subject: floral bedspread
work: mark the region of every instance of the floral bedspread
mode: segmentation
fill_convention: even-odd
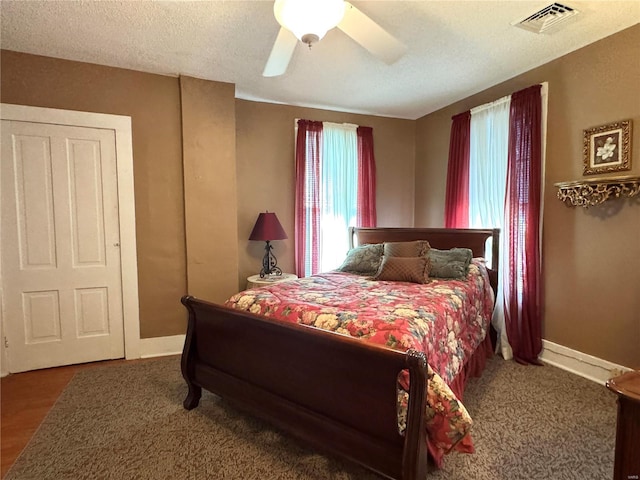
[[[286,321],[305,324],[359,338],[365,341],[404,351],[411,348],[425,352],[429,361],[428,370],[429,378],[427,396],[427,426],[430,452],[437,464],[441,464],[442,456],[451,450],[473,451],[472,444],[467,436],[472,424],[469,414],[448,386],[484,338],[489,327],[494,301],[486,269],[482,261],[473,259],[466,279],[454,280],[433,279],[427,284],[381,281],[374,281],[369,278],[341,272],[332,272],[248,290],[236,294],[226,302],[227,306]],[[399,405],[399,429],[404,429],[408,396],[404,389],[400,389],[398,397]]]

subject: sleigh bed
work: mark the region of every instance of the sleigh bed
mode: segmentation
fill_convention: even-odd
[[[346,321],[347,328],[336,328],[346,316],[332,306],[335,299],[351,290],[357,293],[371,288],[373,297],[361,297],[361,309],[375,312],[406,311],[411,318],[423,305],[389,304],[390,299],[406,298],[422,299],[427,290],[408,290],[402,295],[403,282],[376,281],[347,273],[330,273],[239,293],[222,306],[185,296],[182,300],[190,315],[182,360],[182,373],[189,388],[183,407],[190,410],[198,405],[203,388],[225,398],[238,407],[264,419],[321,451],[342,456],[389,478],[406,480],[425,479],[428,455],[439,465],[442,460],[442,450],[434,447],[437,442],[430,429],[439,417],[433,415],[434,396],[447,389],[442,405],[452,405],[453,417],[465,412],[461,399],[466,378],[481,371],[487,356],[492,350],[488,335],[489,323],[486,312],[481,316],[474,305],[469,308],[478,319],[468,323],[482,323],[479,333],[459,329],[474,351],[461,352],[462,365],[439,365],[432,369],[429,358],[435,361],[437,348],[450,341],[452,333],[420,342],[394,340],[399,334],[364,330],[359,319]],[[351,233],[359,245],[426,240],[433,249],[469,248],[474,258],[469,277],[451,281],[439,280],[411,288],[458,292],[475,282],[488,298],[476,300],[476,304],[492,306],[497,282],[498,230],[400,228],[355,228]],[[457,448],[468,440],[469,425],[457,419],[443,435],[461,437],[454,442]],[[485,266],[479,257],[486,257],[485,244],[492,237],[491,266]],[[321,298],[310,313],[302,311],[305,298]],[[323,315],[332,320],[327,331],[318,319]],[[463,310],[460,300],[448,301],[454,310]],[[386,345],[372,343],[371,338],[385,337]],[[305,285],[325,292],[305,294]],[[459,325],[447,311],[445,323]],[[371,299],[376,297],[388,300],[378,307]],[[392,289],[390,294],[380,290],[384,285]],[[351,303],[345,310],[359,310]],[[354,335],[353,324],[361,326]],[[421,323],[423,330],[431,329]]]

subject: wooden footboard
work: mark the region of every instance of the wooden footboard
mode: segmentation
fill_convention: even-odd
[[[353,338],[303,325],[277,322],[265,317],[224,307],[186,296],[181,299],[189,313],[188,329],[182,359],[182,373],[188,385],[189,392],[184,402],[185,408],[192,409],[198,405],[203,388],[230,400],[239,407],[261,417],[318,449],[347,458],[389,478],[407,480],[424,479],[427,469],[426,431],[425,426],[426,359],[423,353],[415,351],[405,353],[365,343]],[[399,435],[397,420],[397,377],[404,368],[410,371],[409,407],[405,436]]]

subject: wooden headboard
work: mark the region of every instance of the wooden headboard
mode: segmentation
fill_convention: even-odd
[[[448,249],[456,247],[467,248],[472,250],[474,257],[487,257],[486,246],[486,240],[492,237],[491,258],[491,270],[498,271],[499,239],[500,229],[457,229],[435,228],[377,228],[349,227],[349,243],[351,248],[357,245],[388,242],[427,240],[433,248],[442,249]]]

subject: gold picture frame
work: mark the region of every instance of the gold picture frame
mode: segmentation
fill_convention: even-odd
[[[618,122],[612,123],[584,130],[583,157],[584,164],[583,175],[588,175],[622,171],[631,169],[631,119]]]

